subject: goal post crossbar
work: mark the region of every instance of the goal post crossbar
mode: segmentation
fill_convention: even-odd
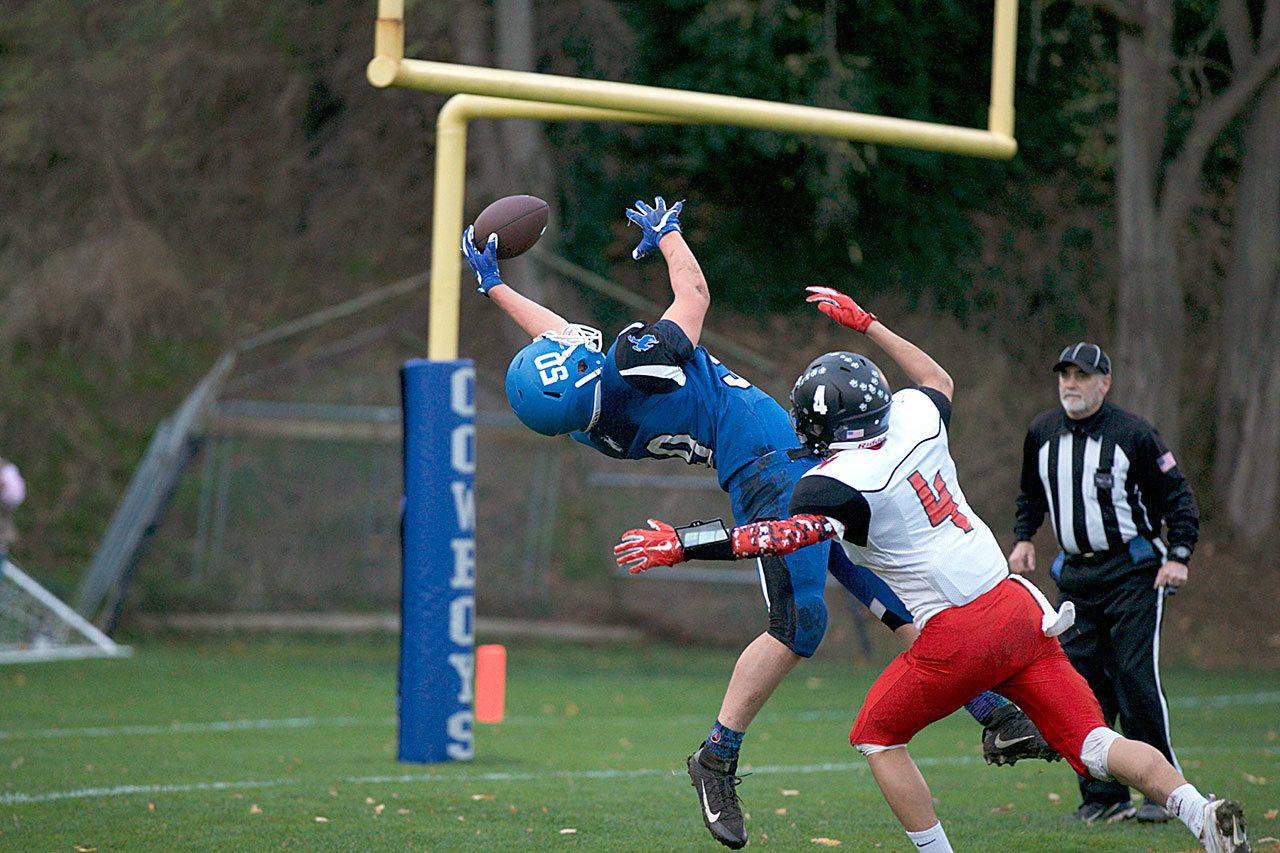
[[[404,0],[379,0],[375,37],[375,55],[367,67],[367,76],[372,85],[382,88],[393,86],[442,93],[458,93],[662,115],[697,123],[720,124],[840,138],[1007,160],[1017,152],[1013,134],[1013,99],[1016,53],[1017,0],[994,0],[992,66],[987,129],[981,129],[741,97],[607,81],[444,63],[404,57]]]
[[[437,142],[432,230],[428,359],[445,362],[457,358],[460,269],[458,254],[463,217],[467,124],[477,118],[512,118],[555,121],[589,121],[640,124],[717,124],[841,138],[995,159],[1011,159],[1018,147],[1013,135],[1013,99],[1016,50],[1017,0],[994,0],[991,89],[987,130],[716,94],[427,61],[404,57],[404,0],[379,0],[374,55],[366,71],[371,84],[454,94],[437,117]]]

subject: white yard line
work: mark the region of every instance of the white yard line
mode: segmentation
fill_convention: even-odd
[[[630,770],[599,770],[524,772],[443,773],[433,772],[344,777],[340,783],[352,785],[404,784],[452,784],[589,779],[595,780],[682,777],[680,770],[672,768],[646,768]],[[269,788],[301,785],[301,780],[278,779],[272,780],[220,781],[188,783],[113,786],[60,791],[0,793],[0,805],[19,805],[75,799],[97,799],[138,795]],[[796,765],[769,765],[743,766],[743,772],[755,775],[797,775],[838,772],[867,772],[866,761],[860,760]],[[923,767],[978,765],[977,756],[932,757],[913,756],[916,764]],[[1215,754],[1257,754],[1257,749],[1246,750],[1213,748]],[[1205,747],[1187,747],[1180,751],[1191,754],[1211,751]],[[1269,755],[1280,755],[1280,750],[1262,750]],[[318,787],[324,783],[313,783]]]
[[[0,731],[0,741],[9,740],[117,736],[130,735],[152,735],[250,731],[278,729],[296,729],[322,727],[346,727],[362,725],[380,725],[394,723],[394,718],[376,719],[348,717],[317,718],[313,717],[217,721],[191,723],[175,722],[167,724],[146,724],[99,727],[55,728]]]
[[[559,771],[514,773],[499,772],[446,774],[442,773],[400,774],[344,778],[343,784],[376,784],[437,783],[462,784],[480,782],[514,782],[580,779],[658,778],[679,775],[679,771],[671,768],[655,769]],[[267,788],[299,785],[299,780],[276,779],[272,780],[186,783],[180,784],[129,785],[31,793],[18,792],[0,793],[0,805],[17,805],[73,799],[95,799],[136,795]],[[755,766],[743,770],[757,775],[821,773],[825,772],[866,771],[865,761],[782,766]],[[919,758],[916,763],[925,766],[974,764],[975,758],[962,756],[943,759]]]
[[[442,774],[436,773],[379,775],[363,777],[349,777],[343,780],[348,784],[429,783],[445,782],[452,783],[520,781],[540,781],[554,779],[615,779],[675,776],[682,777],[681,769],[661,769],[560,771],[513,773],[503,772]],[[745,775],[807,774],[831,772],[867,771],[866,761],[859,760],[850,762],[832,762],[802,765],[777,765],[743,766],[740,771]],[[959,766],[976,763],[977,759],[970,755],[945,758],[920,757],[914,760],[920,766]]]
[[[0,741],[140,735],[192,734],[218,732],[239,732],[260,730],[395,725],[395,718],[323,717],[295,717],[291,718],[259,719],[88,727],[0,730]],[[1280,704],[1280,691],[1210,696],[1192,696],[1176,697],[1169,700],[1169,706],[1186,709]],[[764,719],[782,722],[790,720],[804,722],[853,720],[857,709],[851,708],[847,710],[828,710],[782,714],[766,714]],[[569,718],[558,714],[544,715],[513,715],[506,718],[506,723],[517,725],[561,723]],[[682,715],[654,721],[669,725],[685,725],[704,721],[704,716]],[[589,717],[594,721],[611,718]]]
[[[1280,692],[1258,692],[1247,694],[1234,694],[1215,696],[1200,696],[1178,697],[1170,699],[1168,704],[1172,707],[1187,708],[1195,708],[1254,705],[1280,704]]]
[[[274,780],[226,782],[204,782],[181,784],[130,785],[32,793],[14,792],[0,793],[0,805],[14,805],[49,802],[70,799],[91,799],[146,794],[177,793],[196,791],[265,788],[298,784],[295,780]]]

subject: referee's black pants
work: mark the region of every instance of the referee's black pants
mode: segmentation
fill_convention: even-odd
[[[1152,588],[1161,561],[1144,560],[1136,563],[1127,549],[1096,557],[1070,556],[1064,561],[1059,578],[1060,600],[1075,603],[1076,623],[1059,638],[1070,661],[1087,681],[1100,704],[1107,725],[1119,729],[1125,737],[1154,745],[1175,767],[1179,767],[1170,742],[1167,705],[1159,677],[1160,628],[1167,591]],[[1079,776],[1079,785],[1084,803],[1113,804],[1131,799],[1128,787],[1120,783]]]

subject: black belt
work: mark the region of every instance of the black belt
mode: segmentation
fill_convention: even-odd
[[[1077,560],[1093,563],[1099,563],[1106,562],[1121,555],[1130,556],[1128,545],[1117,548],[1100,551],[1084,552],[1072,554],[1068,553],[1065,559],[1074,561]]]

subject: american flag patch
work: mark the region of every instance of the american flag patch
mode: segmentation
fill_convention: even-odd
[[[1162,473],[1167,473],[1176,466],[1176,461],[1171,451],[1168,451],[1158,458],[1157,463],[1159,468]]]

